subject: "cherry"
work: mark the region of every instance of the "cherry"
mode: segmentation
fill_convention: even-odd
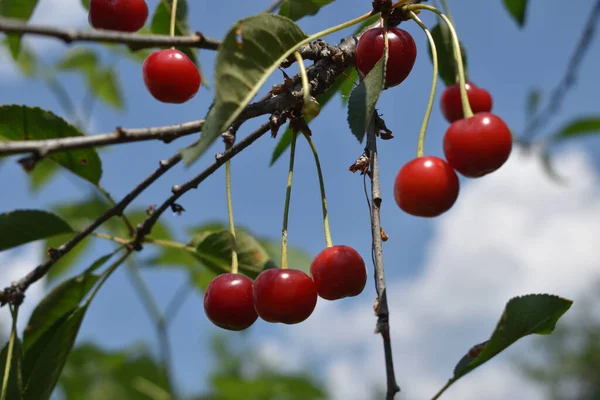
[[[201,82],[201,77],[197,67],[187,55],[180,51],[175,49],[167,49],[157,51],[149,55],[144,62],[142,69],[144,82],[151,95],[158,100],[165,103],[181,104],[189,100],[195,96],[199,89]]]
[[[367,273],[365,263],[357,251],[350,247],[341,245],[335,245],[327,248],[320,252],[313,261],[310,268],[310,272],[316,286],[319,296],[327,300],[335,300],[347,297],[351,297],[359,295],[363,290],[366,284],[367,278]]]
[[[456,121],[450,125],[443,139],[443,145],[445,156],[451,166],[465,177],[476,178],[490,173],[501,167],[508,159],[512,150],[512,135],[507,125],[500,117],[490,113],[479,113],[470,118]]]
[[[459,193],[459,180],[457,174],[447,162],[435,156],[423,156],[412,160],[402,167],[396,177],[394,187],[394,194],[396,202],[401,209],[411,215],[423,217],[433,217],[438,216],[450,209],[454,205]]]
[[[205,312],[210,321],[221,328],[236,331],[247,329],[257,320],[258,316],[255,310],[252,297],[253,281],[244,275],[231,273],[226,273],[218,276],[209,284],[205,292],[204,299],[204,306]]]
[[[148,16],[148,6],[144,0],[90,0],[89,5],[89,9],[88,20],[91,26],[97,29],[102,29],[127,32],[135,32],[141,29],[144,25]]]
[[[410,73],[415,63],[417,51],[415,41],[409,33],[399,28],[392,27],[388,29],[389,55],[387,63],[386,78],[386,86],[390,87],[398,85],[406,79]],[[382,57],[384,52],[384,35],[383,28],[373,28],[363,33],[358,42],[356,50],[356,66],[363,75],[367,75],[368,73]]]
[[[307,274],[300,270],[275,268],[263,271],[255,280],[253,291],[254,305],[257,313],[264,320],[268,322],[280,322],[286,324],[295,324],[304,321],[312,314],[317,302],[317,291],[315,283]]]
[[[459,83],[447,87],[442,94],[440,102],[442,112],[447,121],[451,123],[464,118],[464,114],[462,104]],[[485,112],[489,112],[492,110],[493,102],[491,95],[487,90],[478,87],[474,84],[467,81],[466,86],[467,94],[471,108],[474,114]]]

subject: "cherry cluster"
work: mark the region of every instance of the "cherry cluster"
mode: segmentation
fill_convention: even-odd
[[[366,267],[364,261],[357,251],[350,247],[342,245],[329,246],[317,255],[310,267],[310,276],[301,270],[295,269],[272,268],[261,272],[254,282],[250,278],[238,273],[227,273],[219,275],[209,284],[204,297],[204,306],[207,317],[216,325],[224,329],[237,331],[247,329],[260,317],[264,320],[271,323],[297,324],[307,319],[315,309],[318,296],[327,300],[336,300],[359,295],[364,289],[367,279]]]
[[[507,161],[512,150],[512,135],[509,128],[501,118],[491,113],[492,105],[492,98],[489,92],[467,81],[465,85],[467,99],[462,99],[460,83],[457,83],[446,88],[441,97],[441,109],[444,116],[451,124],[443,139],[443,148],[446,160],[437,157],[420,154],[401,168],[394,182],[394,196],[399,207],[409,214],[421,217],[436,217],[449,210],[457,200],[460,186],[457,172],[468,178],[478,178],[495,171]],[[388,41],[388,58],[386,66],[386,88],[397,86],[405,80],[413,69],[417,52],[415,42],[409,33],[399,28],[391,27],[387,29]],[[356,66],[363,76],[367,75],[384,54],[384,28],[374,28],[367,31],[360,37],[356,51]],[[464,100],[468,102],[468,111],[463,106]]]
[[[200,88],[201,78],[198,68],[186,54],[174,48],[153,51],[145,60],[142,69],[144,82],[151,95],[156,99],[164,103],[182,104],[194,97]],[[148,7],[145,0],[90,0],[88,19],[91,26],[97,29],[136,33],[144,26],[148,17]]]

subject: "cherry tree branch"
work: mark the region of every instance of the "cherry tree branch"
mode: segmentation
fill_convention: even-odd
[[[25,153],[34,153],[38,158],[42,158],[51,153],[76,149],[105,146],[114,144],[118,144],[141,141],[158,140],[168,143],[178,138],[195,133],[200,132],[205,120],[198,120],[184,123],[164,126],[145,128],[136,128],[132,129],[117,127],[114,132],[101,134],[69,137],[41,140],[4,141],[0,141],[0,156],[7,155]]]
[[[376,138],[376,128],[375,123],[376,115],[376,110],[370,122],[367,133],[367,147],[370,157],[371,197],[372,198],[371,207],[372,248],[374,263],[374,269],[377,297],[374,308],[377,319],[376,332],[381,334],[383,340],[387,382],[387,387],[386,400],[393,400],[395,396],[400,390],[395,377],[390,334],[389,321],[389,316],[383,259],[383,248],[382,233],[380,215],[380,208],[382,200],[380,189],[378,156]]]
[[[219,40],[205,36],[198,32],[190,36],[179,36],[171,37],[167,35],[144,35],[137,33],[128,33],[104,30],[99,30],[79,31],[72,29],[63,29],[50,26],[40,25],[35,25],[24,23],[22,21],[0,17],[0,32],[9,33],[14,33],[22,35],[36,35],[56,38],[68,44],[75,42],[94,42],[126,44],[133,50],[137,50],[145,48],[179,46],[198,48],[212,50],[217,50],[220,44]]]

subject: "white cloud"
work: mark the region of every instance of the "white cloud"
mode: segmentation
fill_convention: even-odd
[[[583,152],[569,152],[556,160],[563,174],[572,178],[567,186],[557,186],[544,175],[538,160],[515,153],[500,171],[482,179],[465,182],[457,203],[451,212],[438,219],[433,236],[425,250],[426,257],[420,274],[413,278],[390,282],[388,290],[396,368],[405,399],[430,398],[449,377],[455,364],[471,346],[488,338],[507,300],[515,295],[549,292],[573,299],[578,302],[599,276],[597,239],[600,235],[600,179]],[[371,299],[364,298],[348,307],[340,303],[319,302],[316,311],[307,322],[286,330],[285,349],[295,349],[304,361],[316,356],[324,363],[328,386],[335,399],[354,400],[370,399],[372,383],[383,386],[385,375],[381,339],[373,335],[374,320]],[[534,400],[543,398],[539,388],[526,381],[508,363],[508,358],[503,355],[459,381],[443,397],[450,400],[526,398]],[[525,352],[534,338],[525,338],[508,353]],[[263,343],[277,341],[261,338]],[[289,357],[279,352],[278,358]]]
[[[2,289],[11,285],[12,282],[18,280],[27,274],[42,261],[42,242],[34,243],[12,250],[0,252],[0,288]],[[25,300],[19,309],[19,316],[17,326],[21,333],[28,320],[31,313],[43,296],[44,292],[44,278],[31,286],[27,291]],[[5,306],[0,309],[0,328],[6,337],[9,335],[12,318],[8,307]]]

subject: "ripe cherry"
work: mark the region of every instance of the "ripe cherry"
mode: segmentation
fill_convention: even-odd
[[[320,252],[313,261],[310,268],[310,272],[317,288],[319,296],[327,300],[335,300],[347,297],[351,297],[359,295],[363,290],[366,284],[367,278],[367,273],[365,263],[357,251],[350,247],[341,245],[329,247]]]
[[[470,118],[456,121],[448,128],[443,140],[443,145],[445,156],[451,166],[465,177],[476,178],[490,173],[501,167],[508,159],[512,150],[512,135],[508,127],[503,120],[494,114],[488,113],[479,113]]]
[[[255,280],[253,292],[254,304],[256,311],[261,318],[268,322],[280,322],[286,324],[295,324],[304,321],[312,314],[317,302],[317,290],[314,282],[307,274],[300,270],[275,268],[263,271]]]
[[[249,278],[240,274],[226,273],[218,276],[209,284],[205,292],[204,299],[204,307],[207,317],[216,325],[224,329],[235,331],[245,330],[249,327],[257,320],[258,316],[254,307],[252,294],[253,286],[253,281]]]
[[[460,87],[458,83],[447,87],[442,94],[440,102],[442,112],[447,121],[451,123],[464,118],[464,114],[461,100]],[[473,113],[489,112],[492,110],[493,102],[491,95],[487,90],[478,87],[474,84],[467,81],[466,86],[467,94]]]
[[[392,27],[388,29],[389,55],[387,63],[386,78],[386,86],[390,87],[398,85],[406,79],[410,73],[415,63],[417,51],[415,41],[409,33],[399,28]],[[358,42],[356,50],[356,66],[363,75],[367,75],[368,73],[382,57],[384,52],[384,33],[383,28],[373,28],[363,33]]]
[[[199,90],[201,82],[201,77],[198,69],[189,57],[179,50],[173,49],[166,49],[157,51],[149,55],[144,62],[142,69],[144,82],[151,95],[158,100],[165,103],[181,104],[193,98]]]
[[[127,32],[135,32],[141,29],[144,25],[148,16],[148,8],[145,0],[90,0],[89,5],[89,9],[88,20],[91,26],[97,29],[102,29]]]
[[[435,156],[423,156],[412,160],[401,168],[395,180],[394,193],[396,202],[401,209],[411,215],[423,217],[433,217],[438,216],[450,209],[454,205],[459,193],[459,180],[457,174],[447,162]]]

